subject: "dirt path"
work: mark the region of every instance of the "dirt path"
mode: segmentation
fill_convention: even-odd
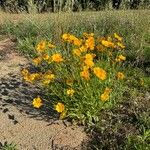
[[[51,112],[47,110],[46,106],[39,110],[34,109],[31,105],[31,100],[38,94],[40,94],[40,88],[32,86],[22,82],[20,74],[20,68],[28,64],[28,60],[23,57],[18,55],[13,49],[15,45],[10,39],[5,39],[7,40],[0,41],[0,142],[8,141],[8,143],[14,142],[19,150],[60,150],[58,149],[67,150],[74,150],[72,149],[80,150],[83,142],[87,137],[85,133],[84,134],[83,129],[58,120],[54,121],[54,117]]]

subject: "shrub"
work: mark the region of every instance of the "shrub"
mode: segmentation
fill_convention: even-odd
[[[88,124],[90,125],[98,121],[98,113],[104,109],[108,109],[112,107],[120,100],[125,89],[125,81],[126,77],[125,72],[123,72],[124,65],[123,65],[126,58],[124,55],[124,46],[122,37],[115,33],[113,35],[104,37],[95,37],[94,33],[85,33],[79,38],[78,38],[71,34],[66,33],[62,35],[62,40],[61,45],[57,47],[49,41],[44,40],[39,43],[36,48],[35,52],[38,56],[33,59],[33,64],[38,68],[39,72],[34,72],[30,73],[29,69],[23,69],[22,72],[24,80],[28,82],[41,85],[45,89],[50,101],[53,101],[54,109],[59,113],[61,119],[66,118],[70,118],[78,121],[83,124]],[[40,108],[43,104],[43,100],[39,96],[33,100],[33,107]]]

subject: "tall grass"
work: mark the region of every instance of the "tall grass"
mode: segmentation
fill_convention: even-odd
[[[31,13],[36,11],[41,12],[51,12],[70,11],[91,10],[100,10],[109,9],[109,10],[113,8],[116,9],[138,9],[149,8],[150,6],[149,0],[125,0],[121,1],[121,0],[116,1],[114,0],[3,0],[2,2],[1,0],[0,6],[2,9],[2,10],[13,13],[26,12]],[[114,6],[114,2],[116,3]],[[117,3],[117,7],[116,5]]]
[[[60,37],[64,32],[72,33],[78,36],[85,31],[92,32],[99,36],[110,34],[116,32],[122,35],[125,40],[128,58],[131,60],[139,60],[144,61],[144,59],[148,59],[147,54],[149,57],[149,44],[150,28],[149,30],[150,23],[150,19],[149,10],[140,10],[132,11],[112,11],[90,12],[73,13],[49,14],[37,14],[31,15],[27,14],[13,15],[2,13],[0,18],[1,28],[1,32],[9,34],[16,36],[19,42],[19,46],[22,51],[27,50],[26,45],[30,45],[30,49],[33,49],[35,44],[42,39],[49,39],[55,41],[55,43],[60,43]],[[145,55],[146,52],[146,57]]]

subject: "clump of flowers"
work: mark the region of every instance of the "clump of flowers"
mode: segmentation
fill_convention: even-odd
[[[92,123],[94,119],[102,109],[108,108],[115,104],[120,99],[123,92],[123,88],[122,84],[126,78],[123,72],[122,65],[126,59],[124,50],[125,48],[122,37],[116,33],[110,36],[102,37],[97,37],[92,33],[84,33],[80,38],[68,33],[62,34],[62,43],[66,43],[58,47],[51,42],[44,40],[40,42],[35,48],[35,52],[38,56],[33,59],[33,64],[37,67],[39,71],[32,73],[27,69],[22,70],[23,79],[27,82],[40,85],[48,90],[46,92],[50,98],[54,94],[56,99],[50,100],[54,102],[54,108],[56,112],[60,114],[60,119],[67,117],[77,120],[83,123]],[[35,108],[40,108],[45,102],[39,97],[34,98],[32,103]]]

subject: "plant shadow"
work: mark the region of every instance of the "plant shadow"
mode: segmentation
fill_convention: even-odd
[[[49,122],[50,120],[53,121],[58,119],[58,115],[53,108],[52,100],[48,100],[48,98],[44,93],[44,92],[41,88],[36,85],[32,85],[28,83],[25,83],[20,76],[21,75],[15,74],[9,74],[8,77],[5,77],[1,78],[0,83],[0,103],[1,105],[3,110],[9,106],[15,106],[19,111],[19,112],[27,114],[29,117],[34,118],[38,120],[44,120]],[[37,109],[32,106],[32,100],[39,95],[42,99],[43,101],[43,104],[41,108]],[[4,111],[3,111],[4,113],[6,112]]]

